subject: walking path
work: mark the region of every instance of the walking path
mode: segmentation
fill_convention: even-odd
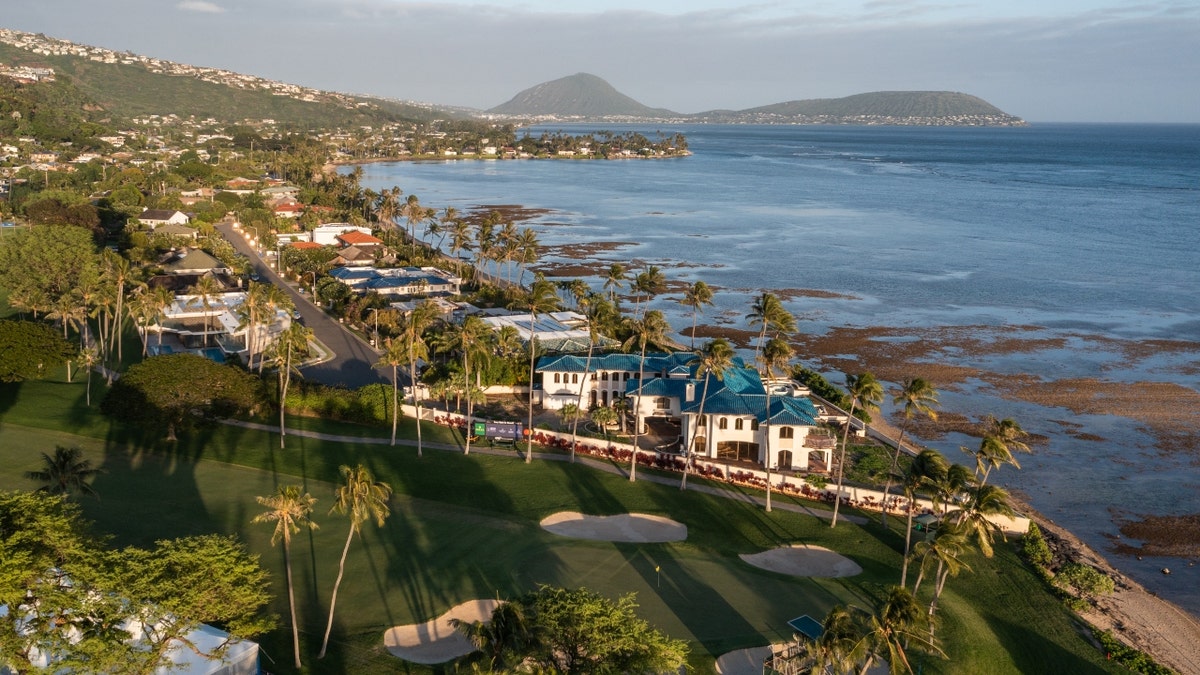
[[[702,485],[690,484],[687,489],[694,491],[765,507],[766,498],[734,490],[730,487],[710,484]],[[304,437],[334,442],[390,445],[390,438],[339,435],[301,430],[287,430],[288,435]],[[584,455],[576,455],[576,462],[594,469],[628,478],[629,474],[625,466]],[[772,509],[804,514],[828,520],[832,518],[832,512],[811,508],[807,506],[773,498]],[[228,419],[223,424],[273,433],[278,433],[280,427],[273,425]],[[679,485],[679,478],[642,473],[637,480],[664,485]],[[534,452],[532,458],[547,461],[571,462],[570,455],[554,453]],[[479,447],[473,446],[470,452],[496,456],[513,456],[513,450]],[[462,452],[462,446],[453,444],[424,442],[421,448],[444,451]],[[869,521],[865,517],[839,513],[839,519],[861,525]],[[396,445],[416,447],[416,442],[409,439],[397,439]],[[517,455],[523,458],[524,454],[518,445]]]

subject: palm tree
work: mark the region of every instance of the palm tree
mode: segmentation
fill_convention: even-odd
[[[93,346],[89,346],[82,349],[80,353],[81,364],[85,369],[87,373],[86,398],[87,405],[90,409],[90,399],[91,383],[94,367],[99,361],[99,351]]]
[[[930,490],[930,495],[935,507],[940,506],[943,519],[948,514],[950,505],[959,502],[964,494],[976,484],[975,476],[970,469],[960,464],[948,463],[945,472],[928,479],[926,483]]]
[[[282,288],[272,283],[261,284],[263,297],[262,301],[263,305],[262,312],[265,323],[269,324],[275,321],[278,311],[282,309],[286,312],[290,312],[294,307],[292,300]],[[259,373],[261,373],[264,365],[265,349],[259,349]]]
[[[600,406],[590,411],[590,419],[602,429],[606,442],[609,440],[608,427],[617,420],[617,413],[612,407],[604,406]]]
[[[468,391],[474,384],[471,379],[473,360],[486,357],[486,341],[491,329],[477,316],[472,315],[465,318],[461,324],[452,327],[443,334],[440,349],[444,351],[459,351],[463,360],[464,385]],[[472,435],[471,425],[473,417],[473,397],[467,396],[467,412],[464,454],[469,454]]]
[[[558,300],[553,284],[545,279],[542,275],[538,274],[530,288],[528,294],[522,303],[530,312],[529,356],[530,360],[529,374],[528,425],[526,429],[527,441],[526,464],[532,461],[534,386],[536,355],[536,340],[537,332],[536,323],[538,312],[544,313],[552,311],[558,307]]]
[[[822,631],[820,636],[806,645],[806,655],[811,661],[810,673],[845,675],[853,672],[862,655],[863,644],[860,626],[852,609],[843,605],[837,605],[829,611],[822,622]]]
[[[384,229],[394,229],[396,226],[395,218],[400,215],[401,206],[400,197],[403,194],[399,187],[394,187],[383,190],[379,195],[375,205],[374,212],[375,218],[380,222]]]
[[[908,426],[914,416],[919,413],[926,416],[933,421],[937,421],[937,412],[934,407],[938,404],[938,391],[927,381],[919,377],[905,380],[902,389],[895,394],[892,401],[893,405],[903,405],[902,412],[904,420],[902,424],[891,466],[885,485],[881,523],[885,529],[887,525],[887,503],[890,496],[893,476],[898,473],[899,457],[903,447],[903,439]]]
[[[409,225],[410,235],[410,241],[413,253],[415,256],[417,239],[415,225],[429,216],[429,210],[420,204],[419,199],[416,195],[410,194],[406,199],[402,207],[400,208],[399,215],[403,216]]]
[[[713,306],[713,293],[710,287],[703,281],[696,281],[685,291],[684,295],[679,301],[682,306],[692,307],[693,321],[691,335],[691,348],[695,350],[695,335],[699,313],[705,305]]]
[[[751,313],[746,316],[751,326],[760,326],[760,332],[755,354],[756,361],[765,342],[767,331],[774,330],[777,334],[789,334],[796,331],[796,324],[793,315],[784,308],[779,298],[774,293],[764,292],[753,301]]]
[[[165,315],[166,310],[175,302],[175,294],[171,289],[164,286],[159,286],[154,288],[150,295],[153,299],[153,305],[156,307],[155,320],[159,328],[157,341],[159,349],[161,348],[163,331],[161,322]]]
[[[272,347],[272,363],[277,370],[279,385],[280,443],[280,449],[284,448],[286,432],[285,421],[286,398],[292,374],[301,375],[294,362],[295,358],[307,352],[309,342],[313,336],[312,330],[298,323],[292,323],[289,327],[280,333]]]
[[[517,282],[519,286],[523,281],[523,276],[528,266],[536,263],[540,256],[540,243],[536,232],[530,228],[525,228],[521,232],[516,242],[516,258],[519,274]]]
[[[685,491],[696,439],[704,416],[704,410],[711,376],[715,376],[718,380],[722,380],[725,373],[732,365],[734,354],[732,346],[723,338],[717,338],[707,343],[702,349],[696,351],[690,363],[695,365],[695,378],[703,376],[704,382],[695,424],[694,424],[690,441],[684,449],[685,464],[681,480],[680,489]],[[710,435],[706,429],[706,446]]]
[[[960,558],[968,550],[968,541],[958,528],[952,525],[942,526],[933,540],[920,542],[913,548],[912,556],[921,559],[920,572],[914,584],[913,595],[915,596],[928,569],[936,563],[934,578],[935,589],[928,610],[930,636],[934,634],[934,617],[939,599],[948,578],[971,568]]]
[[[589,336],[588,349],[585,365],[581,378],[575,417],[572,426],[571,451],[571,462],[574,463],[579,415],[584,404],[584,394],[589,378],[591,365],[596,341],[597,325],[603,316],[607,313],[615,313],[612,304],[600,296],[593,293],[589,293],[578,300],[578,305],[584,312],[586,317]]]
[[[999,420],[992,416],[987,416],[985,423],[986,429],[978,451],[972,453],[964,448],[964,452],[975,455],[976,463],[976,472],[981,485],[987,482],[990,471],[1005,464],[1010,464],[1017,469],[1021,468],[1014,455],[1015,452],[1031,453],[1031,448],[1023,441],[1028,435],[1019,424],[1010,418]]]
[[[609,299],[615,302],[616,294],[625,284],[628,277],[627,268],[623,265],[619,263],[611,263],[604,279],[603,288],[608,291]]]
[[[71,495],[76,492],[92,495],[98,495],[93,487],[85,481],[103,472],[104,470],[92,467],[90,460],[84,459],[80,448],[57,446],[53,456],[42,452],[43,468],[25,472],[25,478],[43,483],[38,491],[53,494]]]
[[[113,250],[105,248],[102,253],[105,276],[115,285],[116,303],[114,312],[115,318],[112,328],[117,348],[117,357],[119,361],[122,357],[123,327],[125,317],[124,304],[125,286],[131,275],[131,268],[129,260]]]
[[[917,454],[907,468],[901,482],[908,505],[904,556],[902,560],[901,587],[906,586],[906,580],[911,549],[911,538],[915,513],[915,506],[918,490],[925,485],[937,482],[941,477],[946,475],[947,467],[945,458],[937,451],[926,449]]]
[[[376,481],[370,471],[360,464],[352,469],[345,464],[338,468],[346,482],[336,489],[334,504],[330,512],[348,516],[350,521],[350,526],[339,564],[339,571],[333,588],[327,626],[321,648],[317,658],[321,659],[325,656],[333,622],[338,590],[343,577],[346,558],[354,535],[358,533],[365,522],[373,519],[378,527],[382,527],[390,512],[388,503],[393,489],[386,483]]]
[[[843,435],[842,444],[837,474],[836,489],[833,513],[831,521],[831,528],[837,525],[848,445],[849,434],[856,407],[861,407],[864,411],[869,412],[878,408],[878,403],[883,397],[883,391],[882,386],[869,371],[856,375],[846,374],[846,385],[851,398],[851,405]]]
[[[987,485],[982,483],[967,491],[968,497],[963,509],[956,515],[955,522],[960,527],[964,536],[974,539],[977,547],[984,556],[993,557],[992,536],[997,533],[1004,537],[1003,530],[993,519],[997,516],[1013,517],[1014,511],[1008,501],[1008,493],[1002,488],[995,485]]]
[[[883,603],[876,612],[865,617],[863,627],[864,657],[859,671],[860,675],[866,675],[877,657],[881,657],[888,663],[890,675],[912,674],[913,670],[906,652],[915,645],[923,651],[941,653],[932,640],[932,636],[926,636],[922,630],[926,623],[919,604],[912,593],[900,586],[893,586],[888,589]]]
[[[639,315],[639,308],[644,295],[648,306],[651,299],[666,290],[666,282],[664,274],[658,266],[651,265],[635,277],[633,287],[637,294],[635,302],[635,316]]]
[[[450,252],[454,259],[456,267],[456,271],[460,277],[462,276],[461,261],[459,256],[459,252],[464,251],[470,251],[472,247],[471,225],[466,221],[461,219],[456,219],[451,222],[449,233],[450,237]]]
[[[633,451],[631,459],[630,481],[636,481],[636,466],[641,425],[640,414],[644,381],[644,370],[647,345],[661,345],[665,340],[665,336],[670,327],[660,311],[656,310],[647,311],[640,320],[635,319],[627,320],[630,336],[622,346],[627,350],[636,345],[640,351],[638,387],[634,412],[634,436]]]
[[[429,346],[425,339],[424,335],[438,315],[437,307],[427,300],[419,305],[401,319],[399,326],[401,340],[405,346],[408,354],[412,400],[416,415],[418,457],[423,457],[423,441],[421,423],[420,388],[417,373],[417,361],[429,359]]]
[[[399,413],[398,380],[398,368],[407,361],[407,344],[401,340],[395,340],[389,336],[384,343],[385,347],[379,361],[375,367],[390,367],[392,371],[393,390],[392,405],[392,423],[391,446],[395,445]]]
[[[526,647],[533,638],[523,605],[519,602],[504,602],[494,609],[487,622],[481,621],[468,622],[455,618],[450,619],[451,626],[464,635],[476,649],[460,663],[460,667],[470,664],[476,666],[475,672],[479,672],[477,660],[486,659],[486,672],[511,672],[511,668],[524,659]]]
[[[765,388],[765,400],[766,406],[764,423],[765,435],[765,451],[764,462],[767,486],[765,510],[771,513],[771,469],[773,461],[770,444],[771,440],[771,426],[772,410],[771,393],[772,387],[770,382],[776,369],[786,372],[794,351],[786,340],[776,336],[766,343],[760,355],[760,362],[763,366],[767,382]]]
[[[290,561],[290,546],[292,535],[304,528],[312,530],[318,529],[318,525],[310,519],[310,515],[317,500],[296,485],[278,486],[275,494],[268,496],[256,496],[256,502],[268,510],[252,518],[253,523],[275,522],[275,526],[271,541],[273,547],[282,538],[293,636],[295,666],[298,670],[302,667],[300,652],[293,579]]]
[[[213,276],[207,274],[199,279],[188,289],[188,293],[194,297],[188,301],[188,305],[198,305],[202,307],[204,312],[204,346],[208,345],[209,332],[211,319],[211,310],[213,306],[213,301],[219,298],[222,293],[222,287]]]

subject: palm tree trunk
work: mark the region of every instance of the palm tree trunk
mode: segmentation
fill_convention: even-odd
[[[421,413],[420,400],[418,397],[418,387],[416,369],[416,361],[412,355],[412,343],[411,340],[409,344],[410,360],[410,385],[412,388],[412,397],[416,415],[416,426],[418,445],[417,443],[418,458],[423,456],[422,442]]]
[[[293,636],[295,668],[299,669],[302,667],[299,644],[298,627],[296,616],[296,607],[294,595],[294,587],[292,573],[292,569],[290,563],[290,537],[284,536],[284,553],[285,559],[286,579],[288,587],[289,603]]]
[[[592,359],[594,348],[594,341],[591,337],[591,327],[589,323],[589,346],[588,355],[585,362],[585,368],[581,378],[578,400],[572,427],[572,432],[570,452],[571,463],[575,462],[578,422],[583,405],[584,391],[589,380],[590,363]]]
[[[703,416],[704,406],[707,396],[710,373],[706,371],[705,376],[705,382],[702,394],[700,406],[698,410],[696,426],[693,432],[690,445],[685,450],[685,464],[680,489],[686,490],[687,477],[692,461],[695,442]],[[705,429],[706,448],[710,437],[707,429]]]
[[[769,381],[765,388],[766,392],[766,410],[765,441],[764,445],[765,451],[764,463],[766,472],[766,495],[765,512],[772,512],[771,497],[771,453],[770,449],[771,431],[770,421],[771,417],[771,387]],[[768,382],[771,378],[772,372],[768,366],[767,370]]]
[[[531,314],[530,337],[529,341],[530,349],[530,369],[528,403],[528,425],[525,431],[527,435],[527,450],[525,460],[526,465],[532,462],[533,427],[534,385],[535,368],[536,340],[535,326],[536,320],[536,313],[531,310]]]
[[[842,447],[838,467],[834,508],[831,522],[831,528],[835,527],[837,523],[841,498],[841,492],[843,485],[844,470],[845,460],[847,452],[849,431],[851,427],[857,399],[853,398],[843,436]]]
[[[348,534],[340,560],[339,565],[339,570],[332,593],[328,619],[321,648],[317,658],[321,660],[325,656],[331,632],[333,622],[338,590],[344,574],[344,566],[354,533],[356,528],[352,525]]]
[[[636,481],[636,472],[638,448],[640,433],[640,422],[638,413],[641,406],[644,381],[645,344],[643,341],[639,371],[639,376],[637,396],[637,402],[634,409],[634,437],[633,450],[631,458],[630,476],[629,480],[632,482]]]
[[[466,388],[467,407],[466,424],[464,432],[464,438],[465,442],[464,451],[464,455],[469,455],[471,445],[474,398],[470,389],[470,373],[468,367],[468,360],[465,355],[464,350],[464,385]]]
[[[913,497],[909,498],[907,507],[908,509],[904,557],[902,561],[902,571],[900,584],[901,588],[905,586],[909,561],[909,556],[911,549],[911,538],[914,516],[914,512],[915,492]],[[915,594],[915,587],[913,593]]]
[[[906,429],[902,426],[890,470],[885,485],[882,503],[882,512],[881,525],[885,530],[887,526],[887,520],[888,504],[892,482],[892,477],[898,470],[898,459],[903,447],[903,437]]]
[[[279,406],[280,416],[280,447],[282,450],[285,446],[285,440],[286,433],[285,420],[286,395],[290,381],[290,348],[289,346],[285,363],[280,376],[281,385]]]
[[[398,372],[397,367],[393,362],[393,395],[392,406],[393,410],[392,421],[391,440],[390,444],[395,447],[398,421],[399,408],[398,403]]]

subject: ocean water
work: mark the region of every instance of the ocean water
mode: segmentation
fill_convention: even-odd
[[[661,265],[669,280],[690,283],[698,278],[719,289],[706,321],[739,324],[757,290],[819,289],[839,294],[833,298],[797,297],[787,302],[805,332],[820,333],[834,327],[1041,326],[1044,334],[1200,341],[1200,125],[1044,125],[1021,128],[968,128],[723,126],[617,127],[609,129],[686,134],[693,155],[688,158],[616,161],[505,161],[465,160],[365,164],[363,185],[377,189],[397,185],[429,207],[469,210],[488,205],[516,205],[548,211],[523,225],[535,227],[544,246],[610,242],[592,260]],[[1011,416],[1051,442],[1023,461],[1021,471],[1002,470],[999,482],[1023,493],[1032,505],[1104,553],[1118,529],[1113,513],[1177,515],[1200,512],[1200,458],[1161,452],[1154,439],[1124,417],[1077,414],[1001,398],[987,386],[968,384],[942,393],[942,408],[977,415]],[[990,357],[965,364],[1005,373],[1029,373],[1048,378],[1093,377],[1122,382],[1172,382],[1200,391],[1200,371],[1193,356],[1165,355],[1128,369],[1110,354],[1096,353],[1071,338],[1062,349]],[[1122,571],[1200,616],[1200,569],[1174,559],[1108,556]],[[657,302],[679,330],[690,326],[690,315],[670,298]],[[954,456],[971,439],[951,436],[928,444]],[[1107,442],[1082,441],[1053,420],[1068,420]],[[1167,565],[1176,573],[1166,578],[1157,571]]]

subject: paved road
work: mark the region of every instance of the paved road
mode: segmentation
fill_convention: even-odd
[[[371,383],[384,382],[390,383],[390,368],[380,369],[373,368],[379,356],[368,344],[349,331],[311,302],[307,295],[302,295],[271,268],[233,227],[231,222],[223,221],[215,227],[241,253],[249,258],[255,270],[262,278],[283,288],[291,297],[305,324],[311,329],[318,340],[334,353],[333,358],[321,363],[303,367],[302,372],[305,379],[329,385],[357,388]],[[407,384],[402,377],[401,384]]]

